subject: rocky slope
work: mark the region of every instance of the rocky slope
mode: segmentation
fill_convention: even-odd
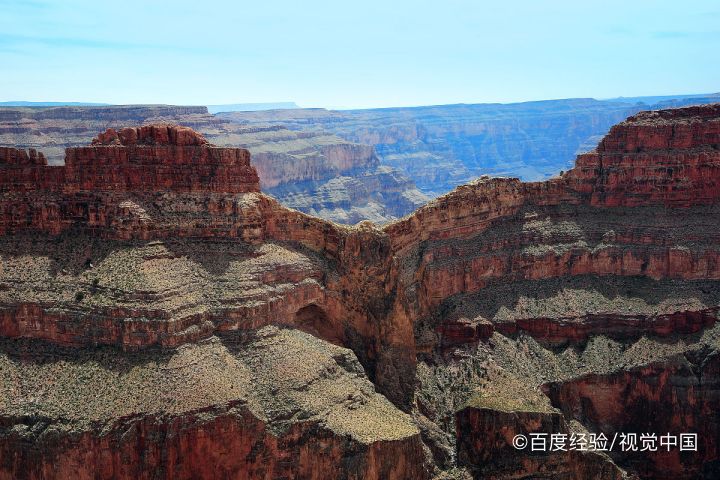
[[[376,392],[364,371],[398,404],[407,404],[399,377],[412,363],[413,352],[402,344],[403,338],[382,335],[390,329],[383,305],[368,309],[368,303],[385,297],[381,277],[386,259],[375,255],[383,242],[374,238],[372,226],[351,230],[287,209],[262,193],[247,150],[210,146],[203,137],[186,128],[160,125],[106,132],[95,139],[92,146],[69,149],[65,166],[46,166],[42,156],[13,149],[2,150],[2,287],[0,335],[8,340],[3,349],[0,478],[156,478],[278,477],[423,478],[427,474],[418,430],[409,417]],[[300,332],[262,328],[270,324],[290,326],[316,334],[318,339]],[[331,343],[352,346],[356,353]]]
[[[576,167],[549,181],[528,183],[506,178],[482,178],[433,201],[409,216],[380,229],[367,221],[350,228],[290,210],[262,192],[247,150],[214,146],[187,128],[160,125],[103,132],[89,146],[69,149],[65,166],[48,166],[42,154],[15,149],[0,149],[0,478],[218,478],[602,478],[716,478],[719,473],[716,362],[720,336],[720,104],[637,114],[613,128],[593,152],[579,156]],[[514,434],[606,435],[641,433],[697,433],[697,450],[531,451],[512,447]]]
[[[261,125],[245,126],[209,115],[205,107],[188,107],[153,105],[132,106],[31,108],[27,107],[0,107],[0,146],[40,149],[52,165],[61,165],[65,159],[65,148],[86,145],[97,132],[108,128],[121,129],[128,126],[158,122],[169,122],[190,127],[200,132],[217,145],[249,148],[258,172],[263,190],[293,208],[335,221],[352,224],[366,219],[382,223],[405,215],[424,203],[428,198],[418,191],[410,180],[394,168],[379,165],[373,147],[347,141],[326,132],[303,133],[291,131],[280,126]]]
[[[518,463],[510,432],[566,433],[568,428],[554,418],[564,412],[564,422],[612,438],[616,433],[699,433],[698,451],[606,452],[608,461],[643,478],[714,478],[718,474],[713,400],[717,395],[711,362],[718,345],[716,323],[720,301],[718,206],[720,179],[720,105],[641,113],[612,128],[595,152],[579,156],[576,168],[544,183],[524,183],[511,179],[482,179],[435,200],[408,218],[387,227],[405,280],[404,293],[414,313],[420,384],[416,397],[421,415],[456,437],[455,456],[441,453],[452,449],[453,442],[426,427],[425,440],[436,444],[436,460],[465,465],[476,478],[588,478],[586,468],[603,473],[601,478],[618,478],[615,466],[597,467],[598,458],[534,454]]]
[[[281,110],[258,112],[227,112],[220,116],[240,122],[280,124],[294,130],[332,132],[347,140],[375,146],[382,164],[397,168],[413,180],[422,192],[434,198],[481,175],[506,175],[534,181],[548,178],[571,167],[575,154],[592,149],[612,125],[643,109],[699,104],[718,101],[718,96],[670,99],[638,98],[633,102],[614,100],[575,99],[503,104],[471,104],[336,111],[320,109]]]

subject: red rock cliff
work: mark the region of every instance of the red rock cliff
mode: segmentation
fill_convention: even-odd
[[[720,105],[715,104],[671,110],[642,112],[613,127],[594,152],[579,156],[575,168],[566,175],[573,189],[590,196],[592,205],[619,206],[633,206],[661,203],[665,205],[693,205],[714,203],[720,196]]]
[[[277,241],[298,244],[335,263],[338,275],[327,275],[315,268],[308,271],[288,266],[270,273],[260,270],[248,277],[260,285],[270,282],[293,286],[279,287],[275,296],[255,299],[257,292],[241,295],[239,301],[224,300],[211,309],[196,299],[185,302],[183,285],[176,291],[153,290],[152,285],[141,286],[130,296],[142,299],[142,306],[115,301],[114,305],[58,308],[58,302],[33,301],[27,296],[13,294],[0,313],[0,330],[4,336],[39,338],[68,345],[107,344],[133,349],[155,345],[174,346],[209,336],[218,331],[258,327],[270,323],[295,324],[297,313],[304,308],[318,308],[320,317],[331,323],[317,328],[315,315],[307,326],[323,337],[352,347],[386,394],[401,405],[409,402],[414,352],[410,323],[403,318],[403,328],[394,335],[388,304],[392,295],[385,284],[389,262],[389,239],[374,227],[347,228],[282,207],[277,201],[259,193],[258,178],[245,149],[215,147],[189,128],[161,125],[107,131],[96,138],[91,146],[67,149],[65,167],[47,167],[38,155],[12,150],[3,154],[9,159],[0,168],[16,172],[0,203],[0,233],[18,235],[79,233],[90,238],[143,241],[181,238],[238,239],[254,245]],[[158,307],[155,298],[181,297],[182,309],[193,310],[193,314],[177,313],[178,305]],[[32,178],[45,178],[48,172],[56,173],[45,183],[31,183]],[[23,188],[13,188],[19,181]]]
[[[414,279],[408,284],[421,292],[413,306],[421,318],[453,295],[478,292],[492,282],[526,280],[590,274],[631,276],[641,275],[653,278],[720,279],[720,259],[714,227],[705,228],[706,219],[699,209],[715,205],[720,197],[720,152],[718,141],[720,126],[720,105],[708,105],[657,112],[643,112],[614,127],[594,152],[579,156],[575,168],[547,182],[523,183],[515,179],[481,178],[431,202],[408,217],[384,228],[391,240],[392,249],[407,276]],[[624,211],[619,207],[638,207]],[[697,222],[699,228],[687,228]]]
[[[380,229],[369,223],[344,227],[293,211],[259,192],[257,176],[244,149],[213,147],[191,130],[161,125],[104,132],[88,147],[68,149],[65,167],[47,167],[41,155],[12,149],[0,150],[0,231],[4,254],[0,280],[0,336],[43,341],[73,349],[101,345],[153,352],[152,346],[174,348],[237,332],[249,334],[269,325],[290,326],[351,350],[381,394],[406,411],[412,410],[416,384],[417,339],[425,326],[457,343],[482,341],[497,332],[511,336],[520,330],[548,343],[577,342],[612,330],[629,338],[647,332],[665,335],[696,332],[713,324],[718,310],[710,300],[680,302],[673,298],[625,313],[616,310],[590,312],[572,302],[564,292],[536,295],[540,306],[523,304],[518,294],[501,290],[503,285],[525,285],[540,292],[555,278],[641,277],[655,281],[695,282],[720,280],[719,163],[717,140],[720,112],[718,105],[640,114],[615,127],[594,152],[580,157],[575,169],[547,182],[523,183],[516,179],[480,179],[426,205],[407,218]],[[389,458],[376,449],[326,442],[332,458],[340,458],[360,448],[363,464],[350,472],[324,467],[309,474],[312,479],[338,475],[401,478],[428,474],[417,466],[418,440],[411,428],[399,437],[404,441],[388,453],[416,459],[394,471]],[[464,465],[483,470],[473,457],[494,450],[481,443],[486,432],[506,421],[469,412],[459,423],[474,443],[463,445]],[[271,373],[300,371],[317,352],[297,361],[288,348],[269,359]],[[34,456],[18,442],[0,443],[7,455],[48,466],[53,460]],[[260,361],[234,345],[222,368],[245,361],[252,372]],[[175,456],[197,455],[190,446],[169,441],[152,451]],[[292,433],[289,445],[251,450],[299,458]],[[139,445],[168,427],[165,419],[143,426],[150,434],[135,436]],[[79,450],[113,440],[95,432],[79,440]],[[218,448],[194,427],[188,430],[188,441]],[[579,471],[571,457],[555,458],[567,474]],[[352,411],[360,403],[350,391],[342,401]],[[316,376],[332,379],[339,366],[331,365]],[[710,295],[704,284],[689,293],[692,298]],[[334,356],[332,361],[353,373],[357,368]],[[235,423],[222,421],[211,428],[230,431]],[[514,296],[516,301],[493,308],[492,302]],[[233,444],[229,435],[226,445],[244,452],[249,444]],[[92,460],[107,465],[117,461],[103,455]],[[264,402],[278,393],[270,388],[260,396]],[[717,461],[713,446],[702,462]],[[295,393],[305,391],[305,383],[287,388]],[[602,420],[568,407],[578,417]],[[193,476],[193,465],[177,470]],[[568,395],[558,392],[558,409]],[[72,450],[73,466],[82,456]],[[295,364],[274,364],[290,357]],[[2,419],[12,431],[15,420]],[[383,403],[371,415],[387,411]],[[282,414],[295,418],[292,407]],[[365,425],[361,417],[352,429]],[[9,476],[13,467],[2,464]],[[534,423],[532,416],[519,423]]]

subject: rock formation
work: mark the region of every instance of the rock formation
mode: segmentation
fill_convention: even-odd
[[[720,104],[638,114],[615,126],[594,152],[579,156],[576,167],[546,182],[524,183],[516,179],[481,178],[427,204],[408,217],[380,228],[367,221],[349,228],[288,209],[262,192],[247,150],[215,146],[188,128],[164,125],[105,131],[88,146],[68,149],[64,166],[48,166],[42,154],[15,149],[0,151],[0,478],[149,478],[153,476],[180,478],[589,478],[716,478],[718,473],[716,356],[720,345],[720,148]],[[551,434],[698,433],[698,452],[526,452],[509,444],[515,434],[541,432]]]
[[[338,137],[324,133],[293,132],[279,125],[271,126],[255,125],[251,127],[227,123],[223,131],[212,132],[211,141],[224,145],[239,145],[249,149],[261,180],[261,187],[263,191],[280,200],[284,205],[339,223],[353,224],[366,220],[383,223],[406,215],[427,201],[427,197],[418,191],[413,183],[394,168],[380,165],[373,147],[344,141]]]
[[[431,197],[441,195],[481,175],[510,176],[532,181],[545,179],[571,167],[575,154],[592,149],[612,125],[641,110],[669,106],[695,105],[719,101],[717,94],[704,97],[677,98],[673,100],[648,98],[601,100],[587,99],[571,99],[502,104],[467,104],[337,111],[318,109],[291,109],[256,112],[225,112],[220,117],[253,124],[273,124],[304,132],[330,132],[350,141],[375,146],[381,164],[398,169],[415,183],[421,191]]]
[[[427,197],[418,191],[410,180],[393,167],[380,166],[373,146],[350,142],[325,132],[295,132],[278,125],[247,125],[231,122],[208,114],[206,107],[183,107],[155,105],[135,106],[26,108],[18,107],[0,107],[0,146],[31,148],[42,151],[52,165],[61,165],[66,156],[65,149],[86,145],[100,129],[112,128],[118,132],[129,125],[169,122],[191,127],[219,146],[240,146],[250,151],[264,191],[290,207],[334,221],[351,224],[366,220],[382,223],[404,216],[427,201]]]

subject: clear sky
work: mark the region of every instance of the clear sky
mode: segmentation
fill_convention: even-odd
[[[222,1],[147,0],[97,1],[14,1],[0,0],[0,100],[200,104],[294,101],[303,106],[362,107],[519,101],[556,98],[629,96],[720,92],[720,3],[716,0],[653,0],[557,1],[519,0],[474,1],[372,0],[341,1],[296,0]]]

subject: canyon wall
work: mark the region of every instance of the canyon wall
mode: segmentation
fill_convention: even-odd
[[[423,193],[431,197],[443,194],[482,175],[518,177],[526,181],[543,180],[572,167],[574,158],[579,153],[593,149],[610,127],[640,110],[673,106],[694,105],[719,101],[716,95],[669,99],[646,98],[605,100],[583,99],[554,100],[506,104],[467,104],[337,111],[320,109],[277,110],[261,112],[230,112],[219,114],[224,118],[242,122],[281,125],[294,130],[330,132],[352,142],[374,145],[382,164],[397,168],[413,181]]]
[[[416,345],[421,362],[434,365],[421,412],[440,426],[446,421],[448,401],[457,412],[454,429],[457,464],[466,466],[474,478],[534,478],[551,473],[559,478],[585,478],[584,468],[620,479],[614,465],[642,478],[713,478],[717,473],[715,419],[708,405],[717,394],[711,364],[718,347],[716,323],[720,304],[720,232],[718,225],[720,189],[719,108],[717,104],[638,114],[613,127],[595,151],[579,156],[576,167],[546,182],[523,183],[515,179],[481,178],[429,203],[407,218],[387,226],[401,281],[399,287],[415,320]],[[603,452],[609,464],[572,453],[525,452],[518,457],[510,433],[562,432],[564,427],[542,427],[546,413],[522,399],[544,397],[560,413],[595,434],[657,432],[657,436],[693,432],[700,438],[697,451]],[[444,400],[432,384],[446,376],[457,393]],[[510,380],[544,385],[541,392],[531,388],[512,391]],[[461,408],[475,390],[488,391],[482,402]],[[459,376],[470,357],[484,362]]]
[[[206,108],[156,105],[85,107],[0,107],[0,144],[13,148],[30,148],[42,151],[52,166],[65,162],[65,149],[87,145],[99,131],[109,128],[119,131],[131,125],[163,122],[183,125],[202,133],[210,141],[220,146],[243,147],[250,151],[264,191],[290,207],[334,221],[351,224],[367,219],[380,223],[401,217],[424,203],[428,198],[417,190],[412,182],[395,168],[380,166],[372,146],[347,141],[326,132],[295,132],[278,125],[247,125],[231,122],[209,114]]]
[[[481,478],[579,478],[596,471],[604,478],[671,478],[685,470],[696,478],[714,478],[717,468],[714,361],[720,346],[720,148],[720,105],[638,113],[613,128],[595,151],[579,156],[576,167],[545,182],[483,177],[434,200],[403,219],[380,228],[366,221],[350,228],[289,209],[259,191],[261,183],[246,149],[216,146],[186,127],[159,125],[104,131],[88,146],[68,149],[65,166],[49,166],[40,152],[4,148],[0,156],[0,477],[51,478],[50,464],[81,477],[132,478],[151,468],[180,478],[302,475],[307,478],[428,478],[432,475]],[[700,446],[694,455],[609,452],[588,454],[520,452],[508,445],[513,433],[615,433],[625,429],[698,433]],[[654,408],[664,413],[665,421],[641,415]],[[338,153],[337,168],[350,165]],[[125,468],[119,458],[137,460]]]
[[[346,141],[325,132],[295,132],[280,126],[257,125],[247,126],[228,122],[222,131],[212,132],[208,137],[215,143],[228,146],[239,145],[249,149],[260,177],[263,191],[277,198],[285,205],[316,216],[341,223],[353,224],[363,220],[385,223],[389,220],[402,217],[427,201],[427,197],[417,190],[414,184],[395,168],[380,166],[373,147]]]
[[[514,281],[589,274],[606,275],[645,275],[653,278],[720,279],[720,265],[717,248],[718,228],[709,220],[715,213],[720,191],[720,149],[717,145],[720,109],[715,105],[665,111],[641,113],[614,127],[595,152],[579,155],[577,166],[560,176],[545,182],[523,183],[515,179],[481,178],[431,202],[412,215],[387,227],[394,252],[417,259],[409,270],[416,273],[414,287],[422,291],[418,308],[426,312],[453,295],[476,292],[494,281]],[[659,146],[657,138],[664,133],[666,140]],[[672,207],[695,207],[691,211]],[[422,256],[416,256],[419,244]]]

